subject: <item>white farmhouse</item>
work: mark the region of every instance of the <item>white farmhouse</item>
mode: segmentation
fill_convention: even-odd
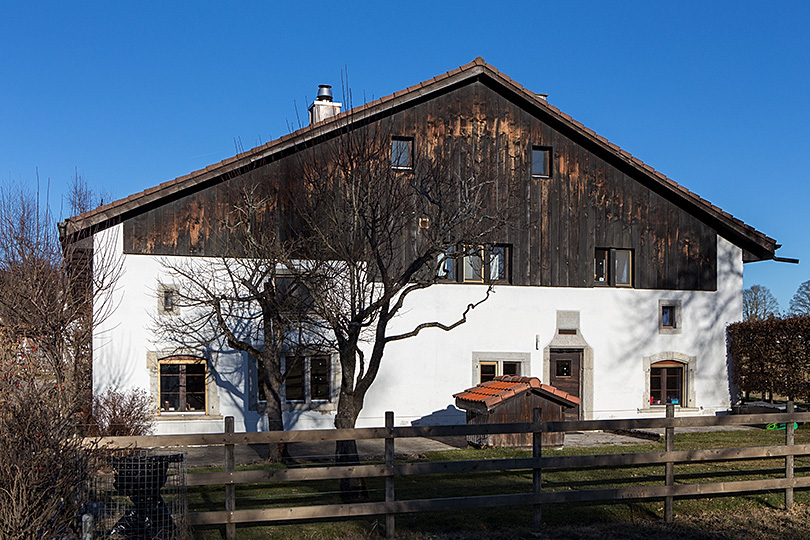
[[[184,351],[158,340],[153,331],[156,318],[177,316],[172,283],[160,261],[219,255],[214,233],[228,183],[247,174],[269,178],[283,176],[299,149],[318,145],[356,123],[386,122],[391,128],[391,166],[407,170],[412,156],[449,148],[462,157],[460,168],[489,163],[492,169],[521,181],[526,196],[520,214],[500,238],[490,239],[497,261],[480,270],[468,258],[444,269],[443,282],[411,296],[404,314],[394,322],[395,331],[406,330],[425,320],[456,320],[461,306],[482,296],[490,283],[495,293],[452,332],[424,331],[416,337],[389,344],[377,379],[368,394],[357,425],[383,425],[384,412],[392,409],[399,424],[464,423],[464,413],[454,407],[453,394],[499,375],[531,376],[580,398],[580,407],[569,412],[583,419],[660,416],[665,403],[675,403],[678,415],[711,415],[730,408],[731,394],[725,343],[725,325],[741,319],[743,264],[773,258],[777,244],[770,238],[697,196],[553,107],[479,58],[471,63],[344,113],[326,92],[312,105],[312,125],[219,163],[67,220],[63,225],[64,241],[111,245],[123,261],[124,274],[116,286],[113,314],[96,325],[93,346],[93,390],[143,388],[153,396],[159,433],[221,431],[223,416],[235,416],[237,430],[266,430],[260,410],[255,367],[244,355],[223,345]],[[284,419],[287,430],[332,427],[336,407],[339,363],[333,351],[322,350],[308,356],[302,366],[287,378]]]

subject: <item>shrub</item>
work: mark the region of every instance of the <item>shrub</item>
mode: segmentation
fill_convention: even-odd
[[[85,447],[77,430],[78,408],[64,392],[45,377],[32,373],[30,367],[7,358],[4,362],[0,382],[0,498],[0,538],[10,540],[38,538],[55,538],[76,533],[76,518],[83,503],[95,450]]]
[[[140,389],[125,392],[121,392],[110,389],[104,393],[94,397],[92,408],[93,412],[87,427],[87,435],[94,436],[132,436],[147,435],[152,432],[152,407],[150,398],[144,390]]]

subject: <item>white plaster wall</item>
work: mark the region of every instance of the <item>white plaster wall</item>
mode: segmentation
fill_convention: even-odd
[[[579,311],[581,335],[593,350],[594,392],[592,418],[618,418],[642,415],[646,390],[643,357],[669,351],[696,357],[695,390],[697,414],[713,414],[730,406],[725,347],[725,326],[742,318],[742,250],[718,237],[718,288],[717,292],[643,290],[611,288],[554,288],[497,286],[490,299],[469,314],[468,322],[450,332],[428,329],[415,338],[389,343],[377,381],[368,393],[358,426],[382,425],[386,410],[394,410],[398,425],[464,422],[464,414],[454,408],[452,395],[475,384],[472,367],[474,352],[530,354],[530,376],[543,377],[543,350],[555,335],[557,310]],[[119,306],[107,320],[98,322],[94,336],[94,390],[149,388],[150,382],[146,361],[147,352],[166,350],[167,344],[156,343],[151,330],[157,307],[157,285],[168,280],[157,257],[124,254],[124,273],[114,289],[114,302]],[[157,433],[221,431],[223,415],[234,415],[237,429],[255,430],[264,428],[260,415],[248,410],[248,370],[241,354],[225,350],[212,353],[218,383],[219,415],[209,415],[206,419],[164,415],[158,425]],[[439,320],[446,323],[456,320],[468,303],[478,301],[486,292],[485,286],[444,284],[411,295],[401,316],[392,323],[391,333],[409,330],[422,321]],[[660,299],[681,301],[682,333],[662,335],[658,332],[658,309]],[[287,428],[307,429],[332,427],[333,413],[308,411],[284,414]],[[96,235],[96,242],[115,241],[121,254],[121,225]]]

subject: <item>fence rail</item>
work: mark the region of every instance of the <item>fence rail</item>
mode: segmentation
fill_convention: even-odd
[[[200,445],[219,445],[225,448],[225,472],[190,472],[188,486],[225,486],[225,510],[193,513],[188,517],[191,525],[226,525],[226,538],[235,538],[235,524],[276,523],[316,519],[337,519],[374,515],[386,515],[386,535],[393,535],[395,514],[499,506],[532,505],[534,525],[539,528],[542,504],[615,500],[665,499],[665,519],[671,520],[673,500],[677,497],[700,497],[779,490],[784,490],[786,507],[791,507],[794,489],[810,488],[810,477],[793,477],[793,457],[810,455],[810,444],[793,445],[794,422],[810,422],[810,413],[788,413],[721,416],[717,417],[674,417],[673,407],[668,406],[667,417],[635,419],[512,423],[451,426],[393,427],[393,413],[386,413],[386,427],[283,432],[233,433],[233,419],[226,419],[225,433],[98,438],[86,442],[112,448],[170,447]],[[302,468],[244,471],[234,471],[233,445],[336,441],[385,439],[385,460],[383,464],[332,465]],[[380,477],[385,479],[385,501],[259,509],[236,509],[234,487],[241,484],[314,481]],[[532,432],[534,441],[532,457],[521,458],[423,463],[394,463],[395,440],[404,438],[458,436]],[[532,491],[527,493],[403,500],[395,500],[396,478],[418,475],[496,471],[531,470],[533,474]],[[665,428],[667,452],[569,456],[542,456],[541,433],[559,431],[639,430]],[[555,491],[542,491],[542,471],[550,469],[627,467],[665,465],[665,485]],[[785,423],[785,444],[776,446],[673,451],[675,428],[768,424]],[[681,463],[751,460],[764,458],[785,458],[784,477],[723,482],[675,484],[674,464]]]

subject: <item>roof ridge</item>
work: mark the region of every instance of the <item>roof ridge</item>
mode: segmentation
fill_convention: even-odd
[[[517,94],[522,95],[531,103],[560,118],[587,137],[633,167],[642,171],[687,201],[691,202],[709,214],[715,214],[721,221],[725,220],[765,243],[775,244],[775,240],[711,203],[642,161],[587,127],[486,62],[483,57],[478,56],[468,63],[404,89],[349,109],[323,121],[308,125],[261,145],[222,160],[216,163],[107,204],[103,206],[66,219],[65,223],[76,224],[71,234],[120,216],[125,210],[107,215],[107,213],[129,203],[164,192],[168,194],[189,189],[197,184],[183,185],[192,180],[209,175],[213,177],[225,172],[226,167],[238,167],[265,156],[266,153],[291,141],[311,134],[315,136],[328,131],[341,123],[399,99],[406,98],[445,80],[473,70],[481,70]],[[729,227],[732,233],[739,234],[733,228]]]

